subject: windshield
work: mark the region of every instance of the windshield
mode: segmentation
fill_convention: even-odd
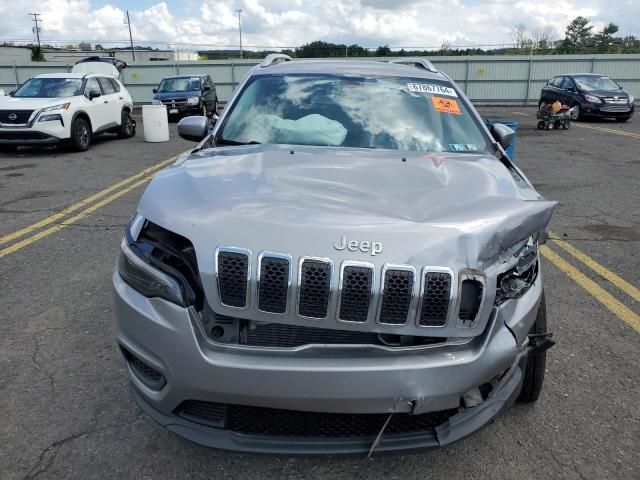
[[[575,76],[574,79],[576,83],[577,83],[581,90],[588,91],[596,91],[601,90],[605,91],[620,90],[621,88],[619,85],[608,77],[602,76],[588,76]]]
[[[71,97],[81,95],[82,79],[78,78],[32,78],[26,82],[14,93],[14,97],[49,98],[58,98]]]
[[[171,78],[162,80],[158,89],[159,92],[170,92],[193,91],[200,90],[200,80],[197,76],[192,78]]]
[[[261,75],[253,78],[234,103],[231,112],[217,133],[218,142],[293,144],[422,151],[489,151],[488,142],[467,105],[449,83],[435,80],[387,77],[363,77],[320,75]]]

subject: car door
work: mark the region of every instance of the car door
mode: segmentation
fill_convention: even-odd
[[[101,88],[103,96],[102,98],[105,111],[106,120],[104,128],[108,128],[122,124],[121,123],[121,117],[122,113],[121,102],[119,101],[117,93],[111,81],[105,77],[96,77]]]
[[[569,76],[565,76],[563,80],[562,86],[563,94],[563,103],[571,106],[578,103],[578,94],[576,85],[573,79]]]
[[[105,104],[100,86],[97,79],[95,77],[91,77],[86,81],[84,93],[87,100],[84,104],[83,109],[89,117],[93,132],[103,129],[109,120],[106,108],[105,107],[109,104]],[[91,98],[91,93],[94,92],[98,94],[96,98]]]
[[[546,103],[553,103],[557,100],[561,101],[561,86],[564,76],[557,76],[550,81],[546,99],[545,100]]]

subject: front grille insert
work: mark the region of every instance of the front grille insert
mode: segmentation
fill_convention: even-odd
[[[250,255],[248,251],[244,251],[239,249],[219,249],[216,255],[216,267],[218,290],[220,301],[223,305],[232,307],[241,308],[246,307],[248,300],[248,287],[250,271],[249,262]]]
[[[410,336],[357,331],[330,329],[293,325],[263,322],[249,322],[239,319],[240,328],[239,344],[243,345],[261,347],[294,348],[313,344],[320,345],[373,345],[399,348],[403,347],[435,345],[445,343],[447,339],[442,337]],[[216,314],[216,323],[228,318]]]
[[[476,279],[466,279],[461,282],[460,297],[459,318],[464,321],[475,321],[479,311],[482,301],[484,288],[482,282]]]
[[[305,317],[316,318],[325,318],[327,315],[331,289],[332,271],[332,263],[326,259],[304,258],[300,262],[298,301],[298,314]]]
[[[189,400],[182,403],[177,410],[177,414],[192,421],[227,429],[242,434],[275,437],[334,438],[372,438],[377,435],[388,418],[387,413],[359,414],[308,412],[237,405],[217,404],[203,401]],[[420,433],[433,435],[435,428],[441,425],[458,413],[457,408],[417,415],[405,413],[397,413],[392,416],[385,430],[385,435]]]
[[[290,269],[291,261],[289,257],[280,254],[264,253],[260,256],[259,265],[258,294],[258,308],[262,311],[271,313],[284,314],[287,310],[287,304],[290,282]]]
[[[413,269],[409,267],[385,267],[383,270],[383,289],[381,293],[382,298],[380,308],[379,321],[386,324],[401,325],[406,323],[410,310],[413,297],[415,278],[415,273]]]
[[[433,326],[437,327],[444,326],[447,320],[451,298],[452,275],[447,272],[424,271],[423,283],[422,302],[419,314],[419,325],[429,327]]]
[[[345,321],[361,323],[367,321],[373,293],[374,271],[373,265],[362,262],[344,262],[342,267],[340,297],[340,303],[338,316],[340,320]]]
[[[0,110],[0,123],[7,124],[13,124],[18,125],[23,124],[27,124],[34,110]]]

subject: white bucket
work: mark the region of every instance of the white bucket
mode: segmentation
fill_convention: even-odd
[[[165,142],[169,141],[169,129],[167,112],[165,105],[143,105],[142,110],[144,137],[145,142]]]

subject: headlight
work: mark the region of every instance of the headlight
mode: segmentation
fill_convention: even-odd
[[[533,285],[538,273],[538,245],[536,240],[530,238],[524,246],[511,257],[512,265],[510,269],[498,275],[495,303],[497,305],[509,299],[519,298]]]
[[[187,105],[198,105],[200,102],[200,97],[189,97],[187,100]]]
[[[48,107],[42,110],[42,112],[46,112],[60,110],[66,110],[70,107],[70,103],[65,103],[63,104],[56,105],[54,106]]]
[[[601,99],[595,96],[587,94],[584,95],[585,100],[592,103],[596,103],[598,104],[602,103]]]
[[[194,306],[201,308],[203,300],[203,294],[192,244],[185,238],[145,220],[137,215],[127,226],[117,261],[117,271],[126,283],[143,295],[150,298],[159,297],[183,307]]]
[[[162,105],[162,102],[160,100],[154,99],[152,101],[152,105]]]

